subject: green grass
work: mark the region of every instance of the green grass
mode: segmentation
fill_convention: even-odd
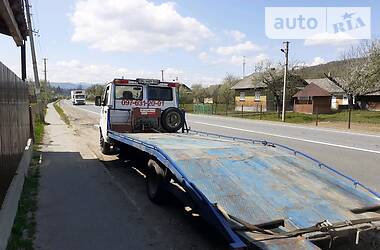
[[[352,123],[373,124],[380,124],[380,112],[372,111],[366,111],[356,110],[352,112],[351,119]],[[311,123],[316,122],[316,115],[299,113],[291,112],[286,112],[286,122],[291,123],[298,123],[296,124],[305,123]],[[342,112],[337,112],[329,114],[320,114],[318,117],[319,122],[348,122],[348,111],[340,111]],[[275,121],[279,121],[282,119],[279,119],[277,113],[270,112],[268,113],[263,113],[261,119],[264,120]],[[243,115],[244,118],[253,119],[260,119],[260,114],[256,113],[252,114],[245,112]],[[237,117],[242,117],[241,113],[237,112],[230,115]]]
[[[70,126],[70,121],[68,117],[64,112],[59,103],[59,100],[55,102],[54,103],[53,105],[55,109],[60,116],[63,121],[68,125]]]
[[[357,123],[376,124],[380,124],[380,112],[378,111],[372,111],[354,110],[356,111],[352,111],[351,120],[353,122]],[[321,114],[319,120],[322,121],[332,121],[330,122],[339,121],[348,121],[348,111],[344,111],[340,112],[331,114]]]
[[[33,157],[31,166],[28,172],[28,175],[25,180],[23,190],[20,199],[16,217],[12,230],[11,236],[8,243],[7,250],[12,250],[25,249],[30,250],[34,249],[33,242],[35,238],[36,228],[36,223],[35,214],[37,210],[37,198],[39,187],[40,170],[38,164],[39,156],[36,152]]]
[[[43,139],[45,123],[41,122],[37,118],[34,124],[34,134],[35,140],[32,157],[27,176],[25,180],[18,207],[17,212],[9,241],[8,240],[7,250],[17,250],[21,249],[32,250],[34,249],[33,242],[35,238],[36,228],[36,223],[35,214],[37,210],[37,198],[39,187],[40,172],[39,165],[40,155],[39,146]]]
[[[247,112],[243,113],[243,117],[241,113],[242,112],[236,112],[230,115],[230,116],[246,118],[247,119],[258,119],[270,121],[281,121],[281,117],[279,118],[278,119],[278,114],[274,112],[263,112],[260,116],[260,113],[251,113]],[[286,115],[286,122],[291,123],[298,123],[296,124],[303,123],[308,123],[315,122],[316,117],[312,115],[291,112],[287,112]]]
[[[38,121],[35,122],[34,127],[34,131],[35,143],[36,145],[41,144],[43,137],[44,130],[44,126],[45,124],[38,120]]]
[[[353,110],[351,118],[352,123],[369,124],[380,124],[380,111]],[[241,112],[233,110],[233,105],[232,104],[228,111],[228,116],[245,118],[248,119],[252,119],[274,121],[281,121],[276,112],[263,112],[260,116],[260,113],[256,112],[244,112],[242,116]],[[286,122],[291,123],[302,124],[311,123],[315,123],[316,119],[316,115],[299,113],[291,112],[286,112]],[[320,114],[318,118],[320,122],[348,122],[348,113],[347,109],[342,111],[336,112],[329,114]],[[225,115],[225,105],[221,104],[217,106],[216,115]],[[193,113],[193,104],[181,104],[181,108],[185,109],[187,113]]]

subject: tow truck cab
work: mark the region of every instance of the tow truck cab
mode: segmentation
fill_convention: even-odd
[[[179,104],[178,95],[178,88],[179,84],[174,82],[162,82],[156,79],[137,79],[115,79],[106,85],[104,92],[102,97],[97,96],[94,105],[101,106],[100,123],[100,130],[101,136],[106,143],[111,143],[106,132],[110,130],[124,133],[153,132],[175,132],[181,128],[184,124],[184,116],[182,111],[178,109]]]

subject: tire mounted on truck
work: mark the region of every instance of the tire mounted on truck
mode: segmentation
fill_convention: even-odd
[[[161,124],[163,129],[167,132],[172,133],[177,131],[184,126],[184,121],[185,123],[183,112],[179,109],[174,107],[170,107],[163,111],[161,117]]]

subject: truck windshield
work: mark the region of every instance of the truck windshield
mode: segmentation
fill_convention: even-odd
[[[173,99],[173,92],[172,88],[168,87],[158,87],[148,86],[148,100],[157,100],[168,101],[172,101]]]
[[[85,96],[83,95],[75,95],[75,98],[80,99],[85,99]]]
[[[121,100],[119,99],[136,100],[142,100],[142,88],[141,86],[125,85],[116,85],[115,88],[115,99]]]

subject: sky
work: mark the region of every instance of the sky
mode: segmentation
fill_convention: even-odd
[[[355,0],[318,1],[308,0],[301,1],[227,0],[175,0],[171,1],[159,0],[67,0],[63,1],[31,0],[34,30],[38,31],[35,36],[40,79],[43,77],[43,58],[47,58],[47,70],[48,80],[52,82],[71,82],[104,83],[118,77],[131,78],[141,77],[148,78],[160,78],[163,68],[165,80],[171,81],[176,79],[189,85],[198,84],[206,85],[219,83],[228,73],[242,78],[243,55],[246,62],[245,70],[246,74],[252,73],[256,64],[266,60],[277,62],[284,60],[284,54],[280,51],[284,40],[268,38],[265,31],[265,7],[371,7],[371,38],[379,39],[380,1]],[[361,41],[352,39],[340,39],[328,40],[321,36],[319,40],[301,39],[290,39],[289,56],[291,61],[310,65],[314,65],[340,59],[342,52]],[[10,37],[0,35],[0,60],[20,76],[20,51]],[[28,50],[27,66],[28,78],[33,78],[29,47]]]

